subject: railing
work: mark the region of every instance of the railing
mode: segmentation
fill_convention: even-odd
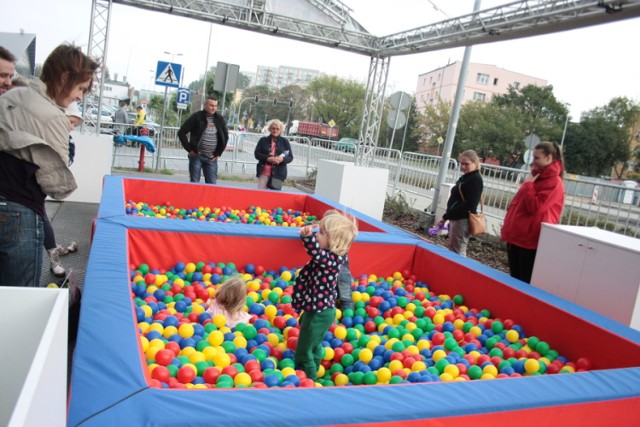
[[[640,236],[640,189],[612,183],[600,179],[567,175],[564,180],[566,196],[562,224],[594,226],[635,237]],[[372,167],[387,169],[389,173],[388,192],[391,196],[402,194],[411,206],[421,211],[430,211],[434,191],[442,157],[377,147],[374,151]],[[486,215],[493,221],[491,229],[497,234],[512,199],[528,172],[520,169],[484,164],[480,167],[485,189],[483,195]],[[289,137],[295,160],[288,166],[290,179],[306,177],[316,169],[320,160],[333,160],[347,162],[355,162],[358,152],[363,147],[355,147],[354,152],[335,150],[335,141],[297,137]],[[219,161],[222,171],[254,176],[256,162],[253,152],[258,141],[265,134],[232,132],[227,149]],[[155,154],[148,154],[146,164],[148,168],[188,171],[188,162],[186,153],[177,137],[177,128],[166,127],[162,131],[162,144],[159,160]],[[138,166],[139,151],[137,147],[120,147],[114,147],[114,166],[134,168]],[[451,158],[449,164],[445,182],[454,183],[460,175],[457,162]]]

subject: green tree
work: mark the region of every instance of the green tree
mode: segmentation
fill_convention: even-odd
[[[610,175],[613,167],[618,163],[628,162],[630,154],[628,129],[626,124],[631,119],[623,117],[622,111],[627,111],[627,108],[621,108],[620,98],[616,98],[606,106],[593,109],[583,114],[579,124],[572,124],[568,127],[564,145],[566,170],[583,175],[592,176]]]
[[[597,116],[602,117],[609,122],[613,123],[618,127],[625,130],[626,138],[626,145],[630,152],[628,157],[624,160],[620,160],[614,165],[613,174],[617,179],[621,179],[630,166],[628,160],[632,157],[639,158],[639,153],[637,148],[633,150],[633,144],[638,131],[637,128],[640,124],[640,104],[625,97],[618,97],[611,99],[606,106],[596,108],[587,114],[590,117]]]
[[[309,83],[308,94],[313,106],[312,116],[307,119],[326,123],[333,119],[340,128],[339,136],[358,138],[362,116],[362,109],[366,90],[363,84],[353,80],[345,79],[335,76],[320,76]]]
[[[522,139],[531,134],[536,134],[543,140],[560,142],[564,123],[568,111],[564,104],[557,100],[553,93],[553,86],[542,87],[534,85],[528,85],[520,89],[510,86],[507,94],[494,96],[491,103],[504,108],[509,106],[509,113],[514,115],[523,133]]]
[[[434,155],[441,154],[443,145],[438,142],[439,138],[445,139],[449,121],[450,120],[452,104],[439,98],[435,105],[427,105],[422,113],[418,116],[416,125],[419,135],[417,143],[419,147],[418,151]]]
[[[461,112],[452,153],[455,159],[463,151],[470,149],[475,150],[481,158],[496,157],[503,165],[515,166],[521,163],[521,155],[525,149],[523,142],[523,130],[518,121],[520,115],[517,111],[519,107],[505,103],[501,105],[497,103],[472,102],[464,105]]]

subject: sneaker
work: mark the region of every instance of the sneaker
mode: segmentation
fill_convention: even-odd
[[[63,247],[60,245],[59,245],[53,250],[57,251],[57,254],[60,255],[66,255],[70,252],[69,251],[67,247]]]
[[[63,277],[66,275],[66,271],[62,265],[61,265],[58,252],[58,248],[56,248],[47,251],[50,258],[50,268],[53,275],[57,277]]]
[[[73,241],[65,248],[67,252],[75,252],[78,250],[78,246],[77,242]]]

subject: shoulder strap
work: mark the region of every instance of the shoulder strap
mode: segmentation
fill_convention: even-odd
[[[463,203],[466,203],[463,193],[461,189],[461,184],[458,184],[458,190],[462,199]],[[483,207],[483,193],[481,193],[480,204],[480,213],[483,213],[484,208]]]

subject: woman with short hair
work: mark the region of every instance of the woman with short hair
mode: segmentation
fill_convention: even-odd
[[[287,176],[287,164],[293,160],[293,156],[290,144],[287,138],[280,135],[284,129],[284,125],[279,119],[275,119],[268,122],[266,126],[270,135],[261,138],[257,144],[254,153],[255,157],[258,161],[256,169],[256,176],[258,179],[258,189],[264,189],[281,190],[282,185]]]

